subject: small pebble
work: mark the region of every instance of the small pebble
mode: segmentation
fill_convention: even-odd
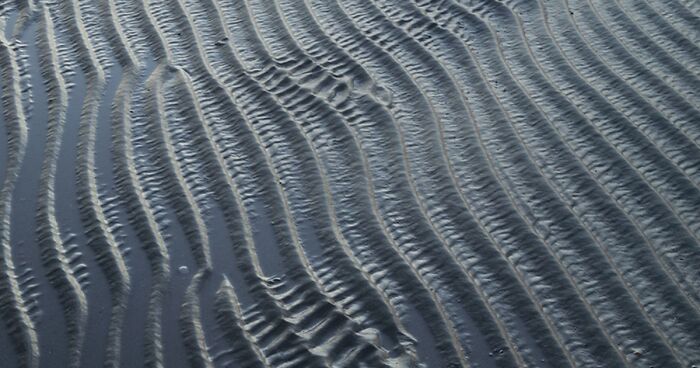
[[[190,271],[189,270],[187,266],[180,266],[179,269],[178,269],[181,274],[186,274]]]

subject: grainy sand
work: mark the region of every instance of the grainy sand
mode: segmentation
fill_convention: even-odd
[[[700,361],[700,2],[685,0],[0,0],[0,367],[619,367],[696,367]]]

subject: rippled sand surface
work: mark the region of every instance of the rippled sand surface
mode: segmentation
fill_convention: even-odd
[[[0,0],[0,367],[577,367],[696,367],[700,360],[700,3],[689,0]]]

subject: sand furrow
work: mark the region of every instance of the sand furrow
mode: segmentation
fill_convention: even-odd
[[[136,77],[128,74],[122,81],[125,87],[120,89],[115,106],[113,125],[115,168],[120,178],[118,185],[120,192],[128,206],[130,221],[138,236],[147,255],[151,274],[151,280],[147,316],[147,321],[144,331],[145,365],[155,367],[163,366],[161,325],[162,307],[164,290],[170,277],[169,254],[155,219],[152,209],[145,196],[134,162],[134,148],[132,142],[131,101],[132,95],[130,85]]]
[[[39,358],[38,339],[34,327],[34,323],[30,318],[22,292],[19,287],[13,259],[13,250],[10,242],[11,229],[12,195],[26,150],[28,130],[20,85],[21,76],[16,58],[16,43],[10,44],[3,36],[0,40],[0,64],[2,68],[3,91],[2,96],[3,117],[6,125],[7,139],[7,160],[5,178],[0,195],[0,239],[2,248],[0,252],[0,264],[2,268],[0,275],[0,291],[2,316],[6,326],[19,360],[18,364],[23,367],[39,367]]]
[[[390,142],[392,147],[398,144],[396,133],[383,128],[376,123],[384,119],[394,120],[383,107],[371,97],[367,97],[360,95],[351,103],[343,103],[338,107],[351,125],[353,134],[364,149],[370,152],[363,166],[367,175],[370,204],[373,212],[379,221],[379,225],[385,234],[387,241],[382,241],[381,237],[370,240],[374,247],[354,247],[359,257],[367,266],[370,272],[378,275],[379,280],[385,280],[391,286],[390,293],[395,294],[395,287],[406,283],[407,279],[403,277],[401,283],[395,284],[388,278],[388,274],[377,266],[383,265],[394,272],[404,273],[404,265],[398,266],[404,262],[415,276],[420,283],[425,290],[429,291],[429,299],[418,302],[418,295],[414,295],[411,299],[417,302],[413,305],[423,313],[433,314],[431,304],[436,303],[438,315],[446,321],[446,327],[451,328],[451,322],[446,316],[446,311],[440,306],[434,289],[429,284],[431,279],[423,279],[426,275],[417,270],[411,258],[407,258],[400,248],[400,238],[393,238],[397,233],[389,227],[380,214],[386,209],[380,210],[377,201],[375,187],[372,177],[390,167],[389,172],[396,171],[396,168],[403,167],[404,163],[399,160],[396,165],[391,166],[391,162],[383,161],[380,157],[386,158],[397,155],[381,154],[377,155],[371,154]],[[329,68],[337,67],[346,68],[367,75],[357,64],[346,57],[337,58],[337,56],[342,56],[343,52],[327,40],[317,34],[305,34],[303,28],[298,30],[302,32],[301,37],[302,44],[309,40],[310,47],[315,47],[315,42],[319,40],[325,41],[326,45],[322,48],[307,49],[321,64],[328,55],[336,58],[331,64],[327,64]],[[381,87],[376,86],[373,82],[356,82],[357,86],[373,94],[381,90]],[[437,338],[442,336],[446,331],[435,328],[439,326],[430,325],[427,329]],[[404,300],[399,299],[399,305],[405,317],[410,312],[411,304],[406,304]],[[408,328],[419,336],[427,339],[426,332],[412,327],[419,327],[413,325]],[[419,343],[418,347],[419,353],[428,356],[434,352],[428,351]],[[420,289],[412,287],[405,289],[406,284],[396,291],[408,290],[412,293]],[[376,247],[388,241],[390,247],[386,251]],[[310,27],[313,31],[317,26],[313,23],[307,23],[304,28]],[[326,47],[337,50],[331,54],[324,52]],[[398,177],[392,174],[393,178],[403,178],[405,174],[398,171]],[[401,207],[410,208],[411,199]],[[393,150],[402,158],[401,150]],[[297,16],[302,14],[288,14],[284,16]],[[437,340],[443,345],[449,341]],[[369,168],[379,168],[375,173]],[[392,253],[397,252],[398,259]],[[372,107],[367,109],[367,103]],[[420,293],[421,299],[425,293]],[[475,300],[470,297],[465,300]],[[376,177],[377,181],[382,177]],[[439,349],[447,349],[446,346]],[[352,232],[357,234],[356,229]],[[297,25],[303,23],[299,21]],[[312,39],[307,38],[311,35]]]
[[[357,148],[347,142],[349,135],[339,115],[321,101],[319,97],[303,87],[295,87],[293,83],[276,65],[267,71],[274,71],[274,77],[261,77],[274,82],[266,84],[266,88],[270,90],[301,125],[306,139],[311,143],[311,151],[315,160],[321,165],[317,167],[321,175],[321,185],[330,198],[338,199],[355,197],[354,192],[348,192],[347,184],[355,180],[344,176],[343,172],[351,171],[347,168],[354,168],[352,163],[347,161],[351,152],[358,158]],[[318,250],[308,247],[304,251],[316,257],[322,256],[324,260],[333,260],[337,268],[353,281],[353,288],[346,291],[362,293],[358,298],[362,299],[368,296],[366,291],[361,291],[368,280],[353,278],[352,274],[358,275],[358,269],[346,263],[355,261],[347,245],[334,210],[335,204],[331,201],[326,201],[325,208],[311,204],[312,213],[326,213],[330,220],[315,219],[309,224],[300,221],[299,227],[312,226],[314,234],[302,233],[302,237],[306,236],[307,241],[338,245]],[[336,142],[346,154],[341,157],[329,150],[326,142]],[[362,321],[369,317],[373,322],[378,321],[378,315],[358,316]],[[262,53],[260,63],[273,63],[273,60],[266,60],[266,55]],[[364,308],[360,305],[352,307],[361,313]],[[387,325],[381,330],[395,329],[395,326]],[[303,209],[297,207],[296,211],[303,217]],[[402,336],[393,336],[397,343]],[[374,308],[365,312],[379,312]],[[392,350],[403,348],[399,346],[393,346]],[[378,323],[389,323],[389,319]],[[333,124],[326,129],[326,124]]]
[[[662,80],[643,68],[637,58],[630,55],[626,48],[618,42],[609,46],[614,48],[619,52],[611,53],[618,58],[606,58],[609,63],[602,59],[601,62],[612,70],[615,69],[619,70],[620,75],[626,73],[635,75],[635,77],[626,77],[625,80],[630,80],[637,81],[637,83],[630,83],[632,89],[631,92],[635,93],[639,90],[648,90],[653,92],[656,88],[655,94],[661,96],[667,95],[671,90]],[[660,146],[661,152],[665,154],[665,158],[671,160],[680,167],[687,163],[696,161],[693,156],[685,157],[678,155],[679,147],[684,147],[683,143],[679,143],[672,144],[664,144]],[[648,137],[654,137],[653,142],[664,142],[668,135],[659,135],[653,130],[647,129],[642,131],[648,134]],[[669,96],[669,100],[674,99],[680,101],[679,109],[683,111],[686,110],[692,113],[695,108],[675,96]],[[631,119],[636,120],[640,120],[637,115],[629,112],[630,109],[618,104],[620,111]],[[658,116],[660,112],[669,109],[663,107],[655,111],[651,110],[647,115]],[[692,154],[697,154],[698,146],[685,144]],[[690,180],[693,180],[696,186],[698,181],[693,174],[687,174]],[[619,66],[631,66],[637,66],[632,72],[629,67],[624,70]],[[690,75],[683,80],[691,82],[693,78]],[[667,119],[659,116],[662,120],[666,120],[673,123],[673,119]],[[600,30],[602,24],[598,23],[595,29]],[[592,15],[598,14],[593,7]],[[578,7],[577,13],[584,13]],[[650,81],[651,83],[645,82],[639,83],[639,81]],[[685,119],[694,120],[692,116]],[[690,90],[698,89],[690,86]],[[653,127],[655,126],[649,123],[649,126]],[[673,140],[678,143],[678,139]],[[614,100],[612,97],[608,100]],[[678,137],[682,139],[686,137]],[[603,88],[598,90],[605,90]],[[589,34],[588,32],[583,32]]]
[[[554,160],[555,156],[559,163],[560,159],[560,153],[558,153],[562,151],[558,150],[560,151],[555,151],[553,152],[557,152],[553,158]],[[585,218],[584,216],[581,220],[583,224],[588,226],[587,223],[589,223]],[[592,172],[588,171],[589,172],[585,172],[585,176],[593,176]],[[601,230],[599,227],[597,231],[595,227],[591,229],[595,233]],[[572,205],[574,205],[573,209],[578,212],[576,208],[575,202],[572,202]],[[630,258],[626,256],[622,258],[619,259],[622,260],[626,260]],[[620,234],[624,237],[627,236],[628,232],[625,232],[624,235]],[[631,243],[629,249],[633,249],[637,247],[633,247]],[[617,255],[617,251],[613,251],[613,256]],[[562,190],[561,193],[565,193],[568,191],[566,190]],[[665,310],[662,308],[656,310],[660,311]],[[549,160],[550,161],[547,161],[551,163],[555,161]],[[590,224],[594,224],[596,222],[590,222]],[[605,239],[605,237],[600,237],[600,239]],[[641,288],[640,290],[646,291],[645,289]],[[566,169],[566,171],[571,171],[570,169]],[[624,262],[619,264],[624,265]],[[626,268],[624,267],[621,269],[623,270]],[[556,120],[552,121],[556,123]],[[558,171],[561,172],[565,172],[563,171]],[[605,203],[603,202],[598,202],[601,203]]]
[[[557,138],[552,141],[543,138],[552,137],[552,133],[548,133],[544,130],[542,130],[542,123],[547,124],[546,122],[535,124],[526,122],[522,122],[522,124],[516,125],[516,129],[521,138],[526,145],[531,145],[532,147],[529,155],[539,164],[540,164],[544,172],[540,171],[542,175],[548,178],[551,188],[559,189],[561,193],[566,193],[565,186],[560,188],[560,178],[553,177],[549,171],[548,166],[553,164],[557,165],[562,164],[562,169],[571,172],[574,167],[576,167],[577,163],[564,160],[560,153],[562,152],[562,148],[557,149],[545,150],[551,143],[556,142]],[[556,195],[562,199],[578,218],[576,220],[581,221],[582,225],[586,226],[590,226],[590,223],[584,217],[580,217],[580,213],[575,206],[570,208],[570,201],[560,195]],[[506,98],[504,101],[508,101],[508,94],[513,93],[514,87],[517,89],[518,85],[513,86],[506,83],[501,79],[502,86],[506,87],[501,94]],[[544,119],[544,112],[539,112],[535,110],[526,115],[522,115],[523,118],[529,116],[531,120],[534,114],[540,114]],[[515,108],[518,106],[527,106],[523,102],[515,103],[519,100],[515,100],[512,105],[506,105],[511,109]],[[596,241],[605,252],[605,242],[600,240],[601,238],[595,235]],[[492,65],[496,64],[492,59],[486,58],[486,65]],[[537,144],[530,143],[538,137],[542,137],[541,143]],[[545,154],[547,151],[552,152],[549,159]],[[502,73],[502,69],[498,69],[493,71],[496,73]],[[618,272],[613,262],[611,262],[614,271]],[[593,233],[597,233],[596,228],[592,228]],[[563,150],[565,151],[569,148],[563,147]],[[559,158],[555,161],[552,161],[555,157]],[[589,173],[584,171],[585,175],[589,175]],[[534,100],[539,102],[539,98]],[[588,281],[588,277],[583,279]],[[524,86],[520,85],[522,87],[527,91]],[[552,170],[556,170],[553,166]],[[638,305],[641,309],[641,304]],[[534,105],[532,109],[536,108]],[[582,270],[575,270],[580,272]],[[609,256],[605,256],[609,259]]]
[[[488,149],[489,154],[496,158],[496,165],[515,197],[521,203],[518,207],[528,204],[546,204],[544,211],[551,212],[557,199],[549,198],[536,199],[533,195],[536,191],[543,197],[553,189],[534,174],[538,169],[531,166],[527,161],[531,159],[529,153],[522,152],[513,157],[503,156],[517,154],[520,143],[512,143],[507,141],[522,141],[521,137],[517,135],[508,138],[503,134],[512,130],[507,124],[503,124],[505,118],[515,125],[527,118],[532,119],[540,112],[526,111],[510,111],[518,106],[524,107],[529,104],[521,99],[517,104],[509,105],[509,97],[502,94],[507,90],[514,94],[518,87],[501,77],[503,70],[495,71],[496,74],[485,73],[478,64],[463,69],[457,66],[474,57],[472,53],[467,55],[459,51],[459,45],[452,39],[431,29],[429,23],[409,24],[405,25],[415,36],[420,42],[429,42],[427,48],[436,52],[451,72],[455,73],[455,78],[466,95],[483,82],[477,77],[468,77],[464,71],[477,70],[489,78],[490,83],[494,84],[489,93],[480,93],[479,97],[491,94],[497,98],[502,111],[508,115],[489,119],[495,125],[493,131],[488,124],[481,128],[488,146],[494,144],[507,145],[515,149],[504,151]],[[561,266],[573,278],[572,284],[578,285],[577,292],[581,299],[586,300],[585,296],[607,290],[598,288],[596,292],[589,289],[591,279],[597,277],[594,273],[577,278],[582,270],[575,268],[563,255],[575,251],[585,245],[581,238],[572,239],[574,232],[566,231],[564,226],[559,229],[550,227],[547,236],[543,237],[540,226],[534,226],[533,219],[524,216],[522,208],[520,214],[547,245],[554,251]],[[600,315],[610,313],[609,304],[601,306],[600,299],[593,299],[587,307],[595,316],[597,322],[604,328],[608,328],[600,321]],[[526,212],[537,216],[534,221],[546,221],[547,215],[540,217],[531,206]],[[559,208],[557,217],[562,221],[567,217],[561,212],[568,212],[568,209]],[[442,46],[454,51],[450,55],[445,55],[439,52]],[[479,105],[475,98],[468,98],[470,105]],[[580,255],[582,256],[588,252],[598,252],[594,246]],[[489,63],[491,67],[499,63],[490,58]],[[505,164],[508,162],[521,162],[518,166]],[[558,236],[557,231],[565,231],[564,238]],[[527,200],[519,199],[520,194],[529,196]],[[583,291],[579,286],[586,281]],[[495,102],[488,102],[488,106],[494,106]],[[524,191],[533,192],[526,195]],[[413,16],[415,20],[421,16]],[[449,46],[442,44],[450,42]],[[483,115],[483,111],[477,115]],[[498,143],[502,139],[506,140]]]
[[[600,177],[600,183],[607,188],[606,189],[612,193],[617,205],[621,206],[618,201],[627,199],[625,197],[619,198],[620,194],[615,194],[615,192],[620,190],[620,181],[611,181],[608,176],[615,173],[615,171],[609,169],[601,170],[600,165],[603,164],[607,164],[611,157],[615,157],[615,155],[606,155],[605,160],[590,161],[589,159],[583,161],[586,165],[590,167],[590,175],[594,177]],[[538,70],[542,71],[546,70],[550,72],[556,72],[555,74],[543,73],[543,74],[548,80],[550,76],[555,79],[549,83],[556,84],[554,81],[558,81],[563,77],[571,76],[571,74],[560,74],[557,69],[553,69],[547,64],[551,64],[545,59],[540,59],[541,55],[537,56],[535,55],[543,50],[527,44],[527,50],[531,53],[535,52],[531,58]],[[594,134],[601,136],[601,134],[597,128],[597,124],[605,122],[605,120],[601,121],[603,117],[599,114],[591,115],[590,122],[595,124],[593,128]],[[590,149],[590,144],[585,144],[586,149],[585,154],[590,157],[589,153],[596,153]],[[634,182],[627,181],[626,182],[635,186],[644,188],[643,184],[638,181]],[[579,144],[583,147],[584,143],[579,139],[570,140],[572,144]],[[618,169],[623,169],[629,165],[625,160],[623,164],[616,165]],[[582,128],[586,128],[586,125],[579,124],[571,127],[579,130]],[[577,99],[580,97],[573,93],[570,93],[566,95],[572,99]],[[552,94],[553,96],[561,99],[564,96]],[[619,138],[625,136],[618,133],[615,137]],[[633,226],[640,228],[639,223],[635,222]],[[606,123],[612,127],[613,122],[610,121]],[[587,86],[586,84],[578,83],[578,86]],[[649,245],[653,250],[653,245],[647,241]],[[626,207],[621,207],[623,210],[628,211]],[[595,98],[596,94],[591,94],[590,96]],[[530,24],[535,27],[535,22]],[[576,79],[571,82],[578,82]],[[542,36],[539,40],[543,40]],[[581,153],[581,157],[583,157],[583,153]],[[656,194],[652,194],[652,196],[656,196]],[[652,223],[653,226],[658,225]],[[587,111],[583,109],[584,113]],[[588,109],[589,113],[592,111]],[[602,139],[607,143],[603,137]],[[630,200],[628,196],[627,201]]]
[[[495,223],[494,222],[490,222],[490,223],[483,220],[481,220],[485,227],[484,231],[486,231],[489,236],[490,236],[489,232],[493,230],[489,230],[490,227],[495,225]],[[473,212],[475,208],[477,210],[476,214],[480,216],[484,216],[484,214],[479,214],[478,208],[479,210],[480,206],[478,202],[470,202],[469,206],[473,209],[472,210]],[[444,133],[446,137],[450,137],[450,135],[454,134],[453,132],[457,130],[455,130],[450,129],[445,131],[445,133]],[[433,98],[439,98],[434,95],[435,92],[430,91],[432,90],[427,90],[429,95],[433,94],[433,95],[429,97]],[[503,241],[494,240],[493,236],[491,241],[497,244],[503,244]],[[454,142],[453,138],[450,139],[446,139],[449,148],[450,143],[451,144],[455,144],[450,142]],[[542,254],[538,255],[534,255],[532,256],[539,257],[546,257],[548,256]],[[416,80],[418,81],[420,80],[420,76],[417,75]],[[527,292],[533,297],[533,294],[531,294],[531,290]],[[455,155],[450,155],[450,157],[458,157]],[[524,235],[521,231],[519,236]],[[470,154],[468,157],[472,157],[474,156]],[[523,239],[527,239],[521,237],[521,241],[523,241]],[[494,188],[493,184],[489,187]],[[478,150],[478,146],[473,146],[471,147],[476,147]],[[525,286],[526,290],[527,290],[528,286]],[[525,276],[521,274],[520,277],[521,277]],[[550,326],[550,330],[555,331],[551,328]],[[446,119],[445,119],[445,121],[451,121]],[[525,281],[528,278],[524,278]],[[400,55],[397,57],[401,57]],[[537,302],[536,300],[535,298],[535,302]],[[506,206],[508,206],[507,203]],[[585,314],[586,313],[582,314],[585,315]],[[443,112],[444,114],[444,109]],[[475,156],[478,157],[480,156]],[[497,239],[499,238],[494,238]],[[581,315],[580,313],[579,316]]]
[[[104,365],[110,367],[119,367],[121,352],[122,325],[126,311],[131,282],[129,272],[114,232],[109,223],[109,217],[104,199],[100,197],[98,180],[96,173],[96,139],[97,129],[95,125],[99,120],[96,111],[85,110],[85,114],[93,114],[92,121],[87,120],[87,124],[81,124],[80,138],[77,156],[76,172],[78,193],[77,201],[80,208],[80,215],[84,226],[87,239],[87,244],[94,252],[102,272],[108,280],[111,303],[111,315],[108,330],[108,335]],[[93,101],[92,106],[97,105],[100,101]]]
[[[217,293],[217,316],[220,326],[224,331],[224,335],[230,342],[233,348],[232,352],[237,362],[243,367],[271,367],[264,354],[254,340],[254,337],[249,334],[243,325],[242,320],[242,312],[232,285],[228,279],[224,279]]]
[[[344,307],[347,312],[353,311],[353,317],[362,320],[368,319],[369,325],[380,324],[382,333],[391,334],[392,343],[401,343],[405,337],[405,332],[399,330],[397,321],[391,321],[395,313],[386,309],[391,302],[379,291],[371,276],[364,271],[360,262],[352,252],[351,238],[346,238],[344,234],[348,231],[346,218],[349,206],[365,209],[367,204],[362,192],[357,193],[351,183],[362,179],[347,177],[347,172],[354,172],[363,160],[360,155],[358,144],[346,127],[347,121],[340,121],[338,106],[347,102],[343,99],[350,87],[344,82],[336,80],[329,74],[323,72],[298,49],[295,43],[283,29],[279,29],[281,40],[267,39],[272,42],[286,41],[279,44],[278,51],[288,47],[290,52],[298,53],[294,60],[299,68],[294,67],[288,68],[286,63],[274,61],[280,73],[283,69],[299,87],[310,89],[297,90],[284,80],[275,87],[284,86],[281,100],[290,95],[295,95],[292,100],[307,99],[310,92],[314,94],[315,98],[308,99],[313,102],[308,111],[299,117],[313,124],[306,136],[317,137],[311,139],[316,149],[315,157],[323,166],[322,183],[325,191],[331,194],[333,200],[326,203],[329,220],[313,224],[316,240],[322,244],[338,244],[338,247],[328,247],[320,251],[325,260],[331,260],[343,275],[340,279],[349,284],[343,293],[351,293],[352,297],[344,295],[358,305],[345,303]],[[342,151],[353,154],[345,157],[332,156],[325,141],[334,141],[343,146]],[[325,129],[314,116],[323,117],[334,124],[328,131],[316,136],[312,131]],[[320,72],[322,76],[310,80],[304,77],[310,75],[306,69],[310,66]],[[258,36],[271,35],[276,31],[267,29],[257,33]],[[297,115],[305,108],[298,109],[291,100],[293,114]],[[265,43],[267,53],[276,53]],[[404,347],[394,346],[389,349],[400,351]],[[324,105],[320,102],[323,97],[330,105]],[[360,201],[357,205],[350,205],[355,201]],[[355,160],[355,164],[348,162],[349,159]],[[319,160],[319,155],[323,155],[324,159]],[[339,215],[339,207],[344,209]]]
[[[272,324],[282,324],[288,330],[293,327],[286,323],[284,319],[287,314],[277,302],[264,283],[265,278],[252,243],[252,232],[249,218],[244,209],[236,205],[232,208],[227,204],[222,204],[227,223],[233,239],[238,239],[235,254],[240,257],[238,261],[247,280],[250,293],[259,301],[258,307],[262,314],[262,318]],[[223,193],[215,193],[224,200],[228,199],[234,203],[243,203],[239,187],[232,181],[222,186],[230,188],[228,192],[224,189]],[[223,157],[219,157],[216,161],[220,162],[218,170],[223,170],[225,173],[220,178],[227,181],[231,180],[227,173],[228,165]],[[206,136],[211,137],[203,140],[209,144],[214,144],[215,133],[205,131]],[[213,152],[215,157],[221,155],[218,151],[211,147],[206,150]],[[236,207],[238,207],[238,213],[228,211]],[[239,230],[243,226],[242,239]],[[187,87],[188,92],[193,90]],[[218,189],[223,187],[219,184]]]
[[[415,239],[400,235],[393,241],[401,248],[401,252],[405,252],[409,255],[410,263],[415,263],[412,267],[416,267],[418,272],[422,274],[421,277],[426,277],[429,273],[432,266],[428,266],[422,261],[420,261],[418,257],[424,257],[428,254],[422,251],[418,251],[415,247]],[[429,229],[435,225],[430,221],[422,224],[414,222],[412,226],[420,225],[421,226],[429,226],[427,232],[424,230],[420,232],[424,234],[423,239],[425,241],[431,238],[435,239],[437,247],[431,246],[433,249],[431,259],[439,259],[441,253],[440,248],[443,248],[442,244],[444,241],[437,232],[433,235],[429,234],[435,231],[435,229]],[[383,211],[392,211],[388,213],[397,214],[401,213],[396,211],[398,210],[404,212],[413,205],[407,204],[417,199],[414,184],[408,182],[409,187],[413,188],[407,198],[406,198],[409,202],[397,207],[393,205],[394,209],[384,207]],[[460,293],[472,293],[472,287],[455,286],[456,283],[464,285],[462,278],[450,281],[454,285],[446,287],[449,288]],[[477,341],[484,337],[479,336],[478,332],[471,328],[463,330],[466,333],[475,335],[471,337],[464,337],[467,339],[473,339]],[[473,320],[470,321],[470,318],[458,318],[460,324],[473,325]],[[417,218],[429,218],[424,209],[419,204],[420,211]],[[398,236],[397,228],[393,226],[387,227],[388,231],[394,234],[391,236]],[[403,152],[399,155],[405,160],[403,164],[410,168],[410,165],[407,165],[406,160],[407,159],[406,152],[400,150],[397,152]],[[455,269],[453,264],[450,264],[450,269],[457,274],[462,271]],[[445,285],[445,280],[441,281],[432,277],[430,277],[432,283],[436,281]],[[442,286],[439,288],[446,292],[450,292]],[[493,331],[492,330],[486,334],[492,337]],[[453,259],[455,256],[448,256],[448,259]],[[464,275],[463,276],[470,280],[470,276]],[[448,320],[448,326],[453,322]],[[401,130],[399,129],[399,136],[401,136]],[[452,338],[455,339],[457,335],[453,335]],[[404,221],[408,220],[404,216]],[[386,223],[382,224],[386,227]],[[465,298],[469,299],[472,297],[467,297]],[[479,312],[483,313],[483,309]],[[436,255],[435,251],[439,252]],[[450,306],[453,308],[456,306]],[[442,312],[444,315],[445,311]]]
[[[662,47],[664,43],[657,44],[655,39],[650,36],[635,19],[631,17],[619,3],[601,3],[591,0],[588,5],[596,12],[599,19],[611,33],[615,35],[624,47],[626,52],[632,55],[672,87],[682,94],[685,99],[697,109],[698,105],[698,97],[693,93],[698,83],[698,73],[690,66],[687,70],[685,66],[693,63],[686,58],[678,59]]]
[[[600,287],[592,283],[592,280],[599,276],[596,274],[591,274],[583,276],[580,272],[586,272],[570,262],[574,259],[563,257],[567,254],[573,254],[570,252],[577,252],[589,242],[593,242],[593,239],[586,237],[580,237],[572,238],[576,233],[566,229],[571,226],[575,226],[575,222],[564,220],[567,216],[561,212],[569,212],[570,208],[559,208],[558,213],[561,213],[555,217],[571,225],[565,226],[560,226],[553,223],[547,226],[548,231],[545,233],[543,227],[547,220],[547,216],[541,217],[538,213],[538,207],[546,211],[554,210],[558,206],[553,206],[561,198],[554,197],[548,199],[549,193],[559,194],[551,189],[557,189],[557,183],[552,183],[551,180],[547,180],[543,190],[535,192],[534,189],[543,186],[535,184],[540,180],[533,173],[538,172],[539,168],[527,169],[521,166],[530,166],[526,163],[529,159],[537,163],[538,154],[537,150],[541,150],[551,145],[547,139],[538,144],[533,146],[535,156],[533,158],[533,152],[526,147],[525,156],[519,159],[515,157],[508,159],[503,158],[503,162],[521,162],[520,167],[509,165],[500,170],[505,170],[506,174],[512,176],[509,181],[511,189],[516,196],[525,195],[527,199],[520,200],[522,206],[530,206],[525,210],[533,215],[534,219],[530,220],[534,230],[542,234],[547,234],[544,239],[560,258],[563,264],[579,285],[584,285],[583,292],[578,294],[582,297],[595,296],[601,292],[610,292],[604,286],[609,277],[601,279]],[[534,119],[539,115],[541,120],[544,118],[543,113],[536,108],[532,103],[526,100],[528,96],[518,93],[519,86],[506,78],[503,78],[505,71],[501,68],[493,68],[501,62],[497,56],[495,59],[491,55],[480,53],[479,58],[485,59],[484,65],[490,80],[494,83],[494,95],[498,96],[505,111],[517,110],[509,114],[509,120],[515,125],[517,134],[512,139],[520,140],[524,144],[529,144],[534,137],[552,137],[552,135],[542,131],[532,136],[524,135],[517,131],[525,130],[526,133],[532,132],[534,123],[526,121]],[[598,316],[598,323],[601,323],[603,328],[611,330],[614,337],[618,337],[614,334],[624,333],[625,329],[621,325],[613,326],[608,326],[602,322],[600,318],[608,316],[612,313],[619,313],[624,310],[629,310],[629,303],[623,304],[618,307],[610,303],[607,299],[595,298],[591,298],[592,305]],[[504,135],[500,134],[510,131],[509,126],[502,126],[489,133],[488,127],[485,131],[491,138],[486,142],[497,142],[499,134],[504,139],[509,140]],[[602,256],[595,246],[602,246],[601,242],[597,241],[592,249],[588,244],[588,250],[584,251],[577,256],[582,258],[595,255],[602,258]],[[629,335],[630,331],[627,336],[620,341],[631,342]],[[526,107],[530,105],[529,111],[516,111],[522,108]],[[510,94],[520,95],[520,99],[512,100],[515,96],[510,96]],[[548,175],[539,170],[539,174],[547,178]],[[496,157],[504,155],[498,151],[495,151]],[[618,288],[622,285],[613,283],[609,286],[615,286]],[[594,287],[600,291],[594,292],[589,287]],[[531,222],[534,221],[546,221],[541,224]],[[581,229],[581,235],[586,234],[585,230]],[[641,326],[636,325],[628,325],[627,329],[632,328],[631,326]],[[630,344],[628,349],[632,349],[634,344]],[[552,166],[551,160],[545,162]],[[547,122],[537,122],[540,124],[547,124]],[[570,220],[579,221],[577,217]],[[510,145],[510,143],[505,142],[501,144],[506,144]],[[572,167],[569,163],[568,170]],[[662,360],[667,358],[660,356]],[[561,157],[558,161],[563,161]],[[581,278],[577,278],[580,274]],[[615,271],[614,264],[612,265]]]
[[[649,8],[647,11],[654,12],[656,16],[666,20],[671,25],[697,46],[697,43],[700,39],[700,33],[697,26],[700,25],[700,13],[699,15],[697,4],[693,2],[683,2],[676,0],[645,0],[639,6]]]
[[[58,293],[64,312],[69,353],[68,364],[72,367],[79,367],[88,310],[86,296],[69,261],[67,252],[61,237],[55,206],[55,181],[58,153],[60,148],[66,116],[67,97],[65,82],[57,67],[57,54],[51,46],[53,42],[53,26],[47,10],[42,8],[43,33],[39,36],[39,43],[42,71],[48,98],[53,101],[48,110],[47,139],[45,148],[38,194],[37,223],[37,244],[40,249],[43,263],[48,280]]]
[[[292,230],[292,235],[293,239],[297,239],[300,235],[297,235],[296,225],[289,224],[289,229]],[[304,259],[305,255],[302,254],[302,262],[304,263],[309,262]],[[297,243],[300,241],[298,240],[293,240],[293,243]],[[292,219],[295,218],[290,214],[288,217]],[[299,248],[299,245],[296,245],[297,249]],[[286,198],[283,202],[287,202]],[[278,221],[272,220],[276,223]],[[311,269],[310,272],[314,272]],[[315,281],[316,284],[319,281]],[[295,189],[291,189],[289,190],[293,190]],[[285,207],[287,206],[285,203]],[[284,211],[288,211],[290,210],[286,210]],[[297,252],[299,252],[298,249]],[[289,183],[291,182],[286,182]],[[285,184],[288,185],[290,184]],[[304,266],[307,267],[309,266]]]
[[[183,337],[189,350],[189,355],[193,365],[198,366],[211,366],[211,359],[208,355],[204,333],[201,326],[198,294],[202,284],[211,272],[212,266],[207,230],[202,217],[201,211],[186,182],[170,136],[167,109],[175,109],[177,105],[165,102],[166,94],[164,85],[171,76],[169,72],[157,67],[147,82],[149,89],[149,94],[153,96],[152,106],[148,108],[151,112],[146,114],[154,118],[148,131],[150,135],[157,138],[159,161],[166,167],[165,182],[172,183],[166,187],[171,207],[175,209],[177,219],[184,231],[197,265],[197,270],[187,289],[181,317]]]

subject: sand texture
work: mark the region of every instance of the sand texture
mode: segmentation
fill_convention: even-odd
[[[693,0],[0,0],[0,368],[359,367],[698,367],[700,363],[700,2]]]

